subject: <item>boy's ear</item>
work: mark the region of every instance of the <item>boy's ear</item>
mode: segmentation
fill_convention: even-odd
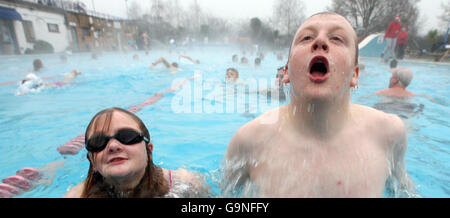
[[[350,82],[350,87],[356,87],[358,85],[359,71],[359,66],[356,66]]]
[[[284,72],[283,83],[290,83],[290,80],[288,72],[288,64],[286,64],[284,68]]]

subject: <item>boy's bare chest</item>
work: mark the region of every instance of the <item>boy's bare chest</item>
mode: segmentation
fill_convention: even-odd
[[[376,197],[381,196],[384,189],[384,185],[388,175],[388,162],[385,150],[375,142],[361,136],[356,138],[341,137],[332,142],[327,144],[298,139],[294,140],[284,137],[271,141],[270,145],[260,145],[266,148],[255,153],[256,165],[250,169],[250,177],[257,185],[262,195],[274,197]]]

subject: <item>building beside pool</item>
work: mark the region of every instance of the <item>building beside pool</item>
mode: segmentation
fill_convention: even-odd
[[[0,0],[0,55],[25,54],[29,54],[42,49],[52,48],[52,52],[58,53],[66,51],[79,52],[97,51],[101,50],[106,51],[121,50],[126,46],[129,36],[136,32],[137,27],[127,20],[93,11],[85,10],[86,6],[82,3],[77,1],[63,0]]]

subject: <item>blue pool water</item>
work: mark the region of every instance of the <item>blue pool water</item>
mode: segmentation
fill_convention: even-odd
[[[223,81],[226,69],[231,66],[238,69],[243,80],[254,78],[274,78],[276,69],[286,61],[278,61],[273,53],[267,52],[261,66],[256,68],[251,64],[245,66],[232,63],[231,56],[235,53],[241,55],[238,49],[219,47],[205,47],[191,50],[187,55],[200,60],[201,65],[194,65],[182,60],[178,60],[177,54],[164,51],[151,51],[148,56],[141,52],[117,53],[105,53],[96,60],[91,60],[90,54],[78,54],[70,55],[66,64],[61,63],[58,55],[40,55],[46,69],[38,75],[43,77],[69,72],[76,68],[84,73],[70,85],[61,87],[49,87],[39,92],[21,96],[14,95],[18,85],[0,85],[0,178],[4,178],[15,174],[17,170],[26,167],[42,168],[49,163],[59,162],[65,165],[56,169],[51,181],[17,197],[61,197],[71,187],[82,181],[87,174],[89,164],[86,158],[86,152],[83,148],[77,155],[62,155],[55,149],[84,132],[89,121],[98,111],[110,107],[121,107],[126,109],[133,105],[141,104],[157,92],[162,92],[171,86],[174,80],[188,78],[196,74],[201,74],[205,80],[214,78]],[[173,109],[174,98],[178,96],[177,92],[167,94],[157,103],[143,107],[137,114],[142,119],[149,129],[154,147],[154,159],[156,164],[173,170],[182,167],[202,173],[206,178],[216,196],[220,196],[219,182],[220,178],[219,168],[230,138],[239,127],[253,119],[251,115],[244,115],[239,111],[220,113],[193,112],[187,113],[175,113]],[[415,184],[420,195],[424,197],[450,197],[450,140],[449,136],[450,116],[448,103],[450,86],[450,65],[429,63],[403,62],[399,65],[409,67],[415,74],[409,89],[417,93],[427,94],[444,104],[437,104],[423,98],[416,98],[412,102],[425,105],[423,111],[407,119],[409,147],[406,156],[407,170]],[[380,63],[378,59],[360,58],[366,65],[366,70],[360,73],[359,89],[352,93],[352,102],[372,106],[381,100],[377,97],[365,97],[386,87],[390,76],[387,65]],[[32,67],[31,63],[37,56],[15,56],[13,57],[0,57],[0,83],[22,79]],[[149,65],[157,58],[162,56],[171,61],[180,61],[181,70],[174,76],[161,66],[150,70]],[[278,106],[278,101],[254,113],[255,117],[268,109]],[[141,58],[136,62],[132,58],[135,53]],[[248,54],[250,64],[256,56]],[[49,81],[56,81],[63,78],[59,77]],[[212,90],[203,90],[207,95]]]

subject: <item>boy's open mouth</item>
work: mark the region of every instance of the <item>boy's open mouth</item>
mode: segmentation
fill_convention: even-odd
[[[321,83],[325,81],[328,77],[329,76],[328,61],[325,57],[321,56],[315,56],[311,61],[309,67],[310,65],[309,76],[310,80],[315,83]]]

